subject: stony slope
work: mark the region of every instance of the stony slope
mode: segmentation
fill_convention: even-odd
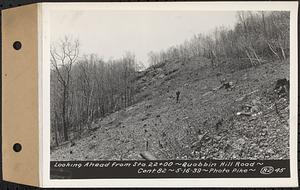
[[[137,103],[124,110],[118,111],[93,123],[94,130],[87,133],[80,139],[56,148],[51,153],[51,160],[123,160],[142,159],[140,152],[148,151],[158,159],[287,159],[289,154],[288,147],[289,130],[288,121],[289,108],[288,107],[288,96],[279,97],[274,88],[277,78],[289,78],[289,64],[285,62],[273,62],[248,68],[237,61],[228,60],[215,68],[211,68],[209,60],[200,58],[183,62],[174,60],[149,68],[145,71],[139,73],[134,82],[138,90]],[[234,88],[229,89],[220,88],[220,80],[225,79],[234,83]],[[180,91],[179,103],[176,103],[176,91]],[[249,112],[246,107],[256,108]],[[251,113],[251,116],[244,114],[238,115],[238,113]]]

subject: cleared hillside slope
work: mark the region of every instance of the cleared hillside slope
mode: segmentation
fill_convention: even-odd
[[[125,109],[114,113],[102,119],[93,122],[93,130],[84,134],[82,138],[56,148],[51,153],[51,160],[138,160],[143,158],[139,154],[147,150],[158,159],[286,159],[290,156],[288,150],[289,128],[288,122],[289,114],[289,102],[288,95],[279,97],[274,90],[277,79],[289,77],[289,62],[273,62],[251,67],[242,64],[238,61],[227,61],[214,68],[210,67],[210,60],[200,58],[183,62],[174,60],[150,67],[146,71],[140,72],[134,81],[138,92],[136,96],[137,103]],[[235,85],[232,89],[220,88],[220,81],[225,79]],[[176,91],[180,91],[179,102],[176,102]],[[246,108],[255,108],[250,111]]]

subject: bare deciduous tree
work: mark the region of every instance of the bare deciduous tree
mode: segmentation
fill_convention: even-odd
[[[70,94],[71,72],[73,64],[76,62],[79,54],[79,40],[72,41],[71,37],[66,37],[58,43],[51,46],[51,52],[50,50],[51,58],[51,65],[57,78],[59,85],[59,95],[60,96],[56,97],[61,99],[62,107],[61,105],[62,110],[58,114],[61,115],[64,140],[68,142],[68,129],[70,124],[69,120],[71,112],[71,103],[69,98]]]

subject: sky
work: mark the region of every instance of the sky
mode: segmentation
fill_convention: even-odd
[[[97,11],[93,10],[85,11],[61,11],[57,10],[51,12],[50,19],[50,23],[51,43],[54,43],[65,36],[70,36],[75,39],[79,39],[80,45],[80,55],[89,54],[94,53],[105,60],[116,58],[120,58],[128,51],[133,52],[136,56],[137,60],[142,62],[147,66],[148,57],[147,54],[151,51],[157,52],[161,50],[166,49],[170,46],[180,44],[193,37],[193,35],[201,33],[208,34],[214,30],[214,28],[222,26],[232,28],[236,20],[236,12],[232,11],[106,11]]]

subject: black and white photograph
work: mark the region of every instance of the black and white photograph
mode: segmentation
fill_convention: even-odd
[[[10,182],[45,188],[238,188],[270,188],[299,187],[298,146],[298,1],[263,1],[161,2],[77,2],[43,2],[7,8],[2,12],[2,62],[4,115],[2,148],[3,152],[3,179]]]
[[[51,44],[50,51],[51,74],[50,87],[51,161],[152,160],[285,160],[290,158],[289,144],[290,134],[289,116],[290,108],[290,11],[284,11],[153,11],[101,11],[72,10],[68,11],[52,11],[51,16],[50,40]]]
[[[45,64],[40,67],[44,77],[42,81],[43,125],[48,127],[43,128],[43,169],[46,173],[43,179],[46,186],[65,187],[118,187],[274,187],[297,186],[297,75],[297,3],[271,2],[216,2],[212,3],[196,2],[149,3],[71,3],[55,4],[47,3],[42,6],[42,57]]]

